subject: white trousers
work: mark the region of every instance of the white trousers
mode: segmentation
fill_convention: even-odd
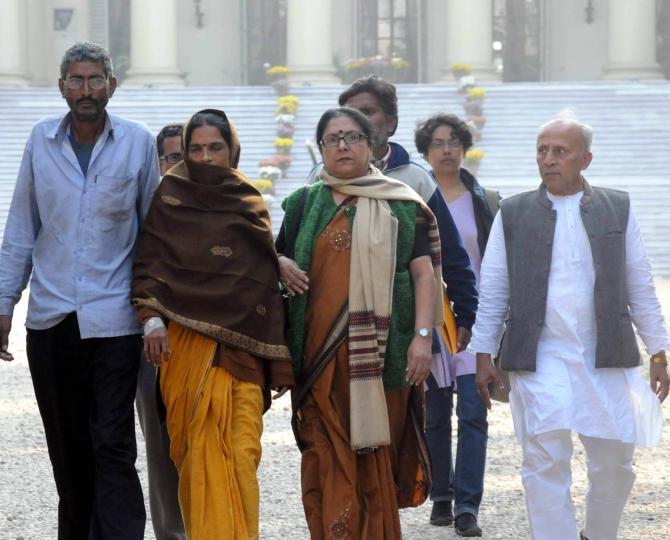
[[[526,438],[523,444],[522,480],[524,487],[532,540],[570,540],[579,538],[570,490],[572,481],[571,462],[573,448],[570,430],[557,430]],[[616,540],[622,512],[633,485],[635,477],[632,464],[634,445],[613,440],[587,437],[580,434],[580,439],[586,451],[589,486],[586,498],[584,534],[589,540]]]

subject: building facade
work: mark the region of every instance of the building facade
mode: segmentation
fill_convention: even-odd
[[[670,77],[670,0],[334,0],[3,0],[3,15],[0,19],[0,86],[51,85],[58,76],[57,66],[63,53],[74,41],[93,40],[110,48],[123,83],[134,86],[263,84],[265,64],[288,65],[294,82],[329,84],[346,80],[363,61],[373,63],[377,70],[390,69],[398,82],[440,83],[452,81],[451,66],[457,63],[469,64],[479,81],[569,81],[611,79],[662,79]]]

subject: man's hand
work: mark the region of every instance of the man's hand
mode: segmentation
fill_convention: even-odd
[[[283,255],[279,255],[280,278],[284,286],[291,295],[302,294],[308,290],[309,279],[307,275],[298,265],[295,261]]]
[[[432,361],[432,336],[425,337],[416,335],[410,344],[407,356],[408,359],[406,373],[406,381],[413,385],[418,385],[423,383],[429,377]]]
[[[459,327],[457,333],[457,352],[461,352],[465,350],[470,342],[471,336],[471,331],[463,327]]]
[[[156,367],[160,367],[163,360],[167,361],[170,354],[167,329],[164,326],[159,328],[156,328],[144,336],[144,351],[147,362]]]
[[[650,362],[650,383],[652,390],[658,397],[661,403],[665,400],[668,395],[670,387],[670,377],[668,376],[667,365],[667,361],[665,358],[665,352],[663,351],[652,356]]]
[[[476,384],[480,395],[486,407],[490,410],[492,406],[489,391],[489,385],[493,384],[497,387],[503,390],[504,388],[493,363],[490,354],[484,353],[476,353]]]
[[[11,330],[12,322],[12,315],[0,315],[0,358],[5,361],[11,361],[15,358],[8,350],[9,335]]]

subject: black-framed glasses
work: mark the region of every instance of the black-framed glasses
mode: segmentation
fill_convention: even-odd
[[[436,150],[441,150],[447,147],[451,150],[457,150],[463,148],[462,142],[458,139],[453,139],[446,141],[439,139],[435,139],[430,141],[430,148]]]
[[[74,90],[78,90],[83,88],[85,81],[87,84],[89,89],[94,90],[100,90],[106,87],[108,81],[105,77],[95,76],[87,79],[80,77],[69,77],[65,79],[65,86],[69,89]]]
[[[159,157],[160,160],[165,162],[171,165],[173,165],[179,162],[183,159],[183,155],[180,153],[172,153],[170,154],[164,155]]]
[[[331,134],[324,136],[320,142],[321,146],[327,148],[331,148],[335,147],[339,145],[340,141],[344,141],[346,145],[356,144],[368,138],[365,134],[358,132],[350,132],[343,135]]]

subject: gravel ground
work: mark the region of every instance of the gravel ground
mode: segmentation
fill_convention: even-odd
[[[25,355],[25,333],[22,325],[25,315],[25,300],[16,309],[15,326],[10,339],[11,349],[17,358],[13,363],[0,365],[2,390],[0,400],[0,538],[9,540],[30,539],[44,540],[56,537],[57,498],[41,422],[34,397]],[[308,538],[300,499],[299,454],[294,444],[290,424],[290,403],[285,396],[265,415],[265,430],[262,441],[264,454],[259,474],[262,495],[261,506],[261,538],[286,540]],[[519,471],[521,455],[514,434],[508,406],[496,403],[490,417],[490,434],[484,499],[480,512],[480,522],[486,538],[504,540],[528,537],[528,528]],[[670,482],[670,405],[664,406],[665,431],[662,443],[658,448],[638,450],[636,454],[637,480],[627,506],[620,532],[622,540],[638,540],[642,538],[670,539],[670,499],[667,495]],[[404,538],[420,540],[457,538],[452,528],[433,527],[428,524],[430,503],[418,508],[401,511]],[[583,449],[577,441],[575,448],[573,494],[581,522],[586,481]],[[666,319],[670,320],[670,280],[656,280],[663,303]],[[139,457],[137,466],[146,491],[146,468],[142,436],[138,428]],[[148,521],[146,538],[154,539],[153,531]]]

